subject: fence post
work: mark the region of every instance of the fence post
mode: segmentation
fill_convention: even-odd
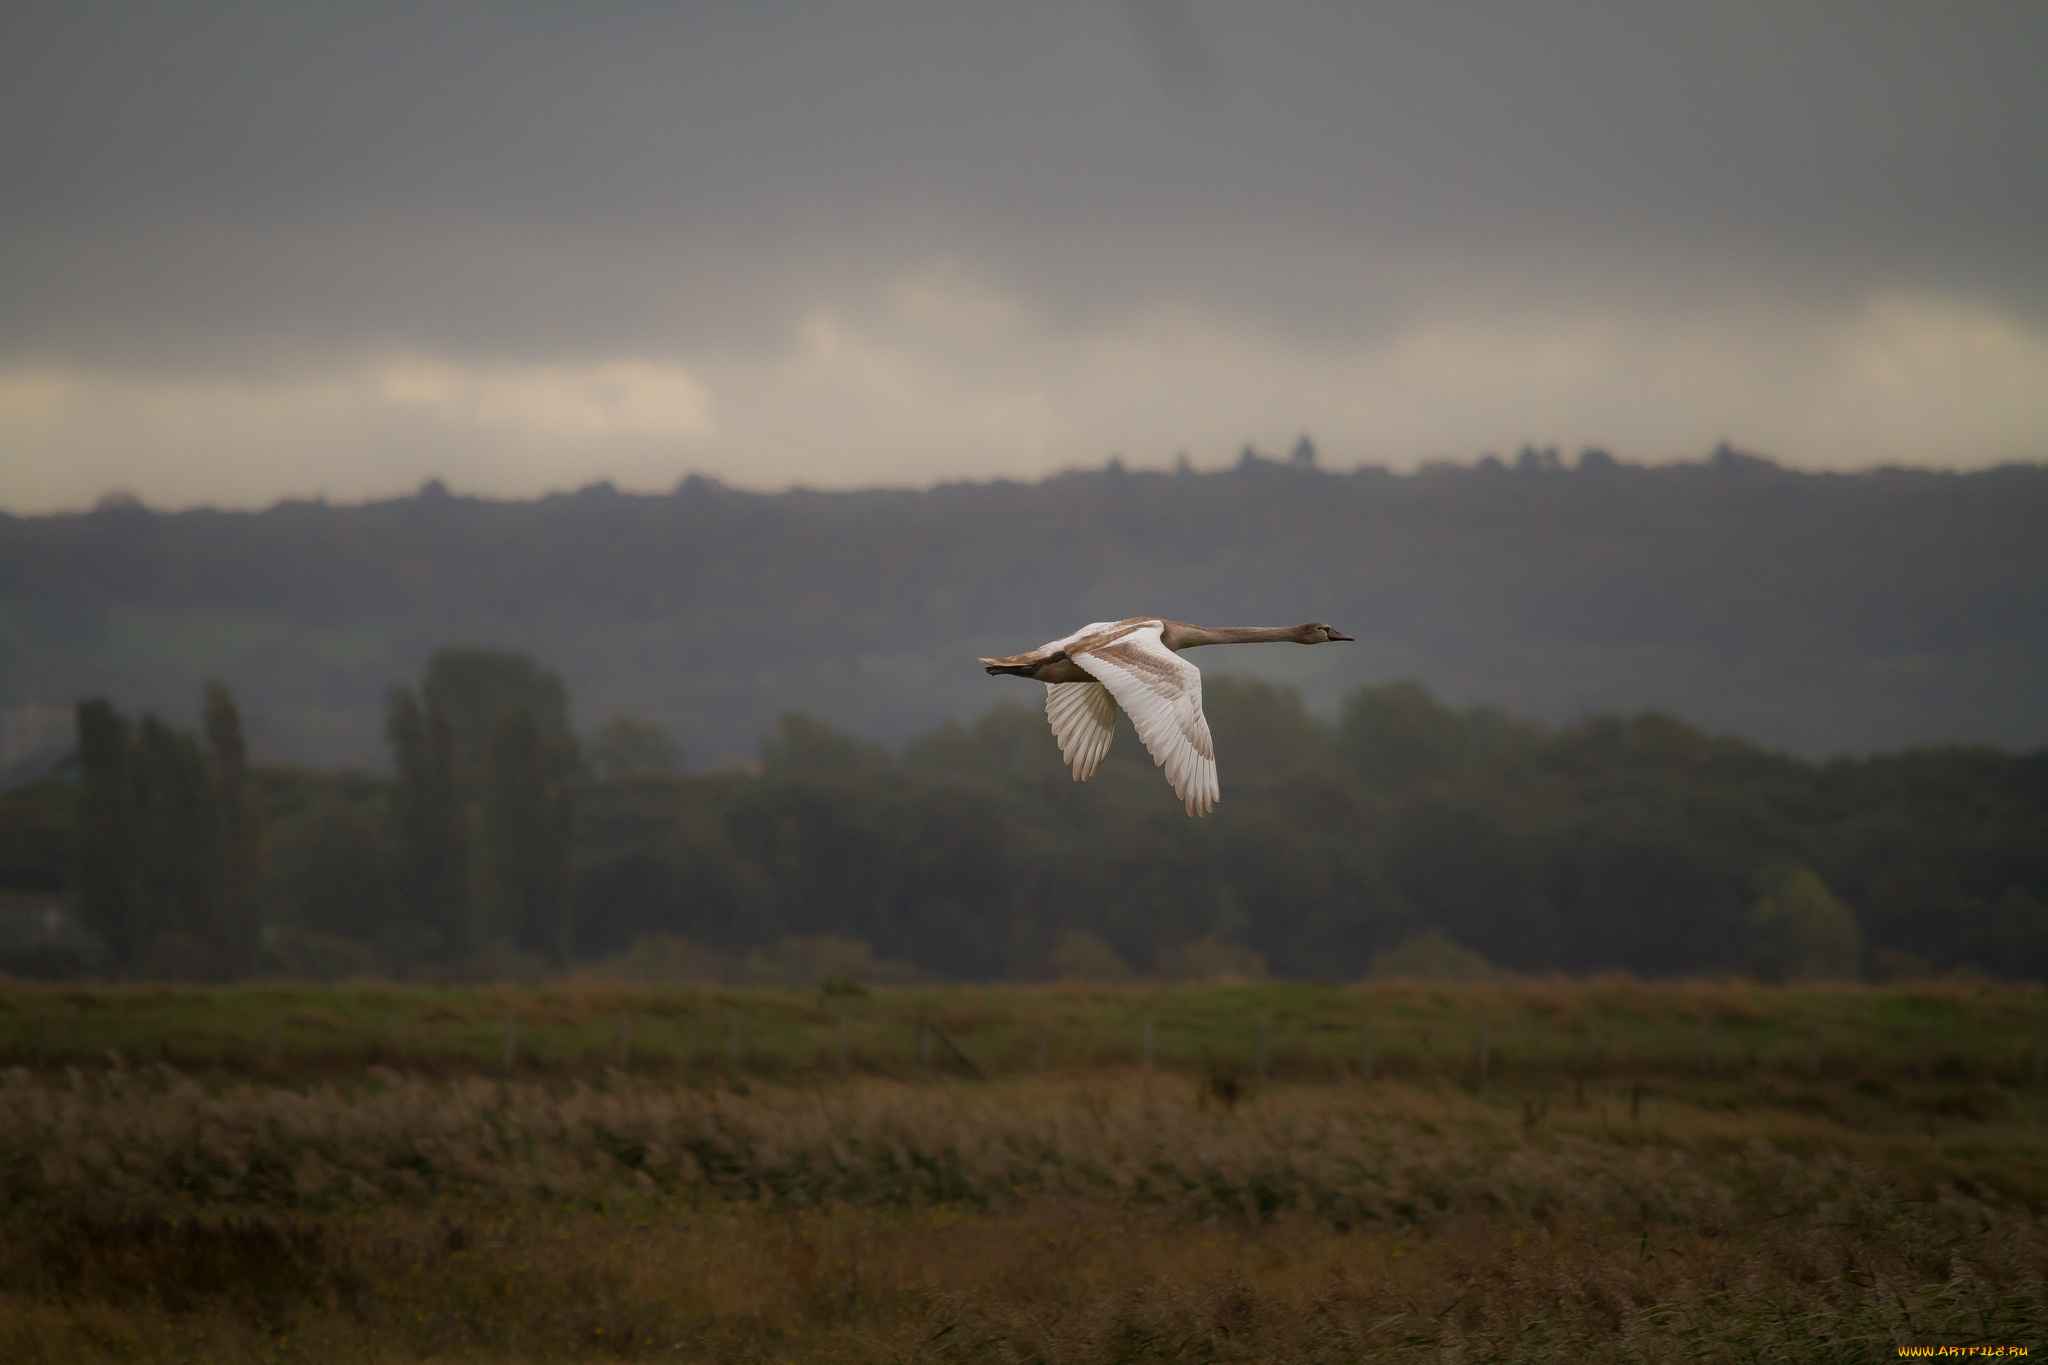
[[[1143,1020],[1143,1068],[1149,1072],[1154,1066],[1154,1018],[1148,1015]]]
[[[515,1015],[507,1014],[504,1021],[503,1067],[508,1073],[515,1068],[517,1054],[517,1023]]]
[[[1364,1028],[1364,1078],[1369,1081],[1374,1078],[1375,1056],[1375,1026],[1371,1023],[1367,1023]]]

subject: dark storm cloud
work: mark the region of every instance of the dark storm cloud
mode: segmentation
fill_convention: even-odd
[[[1225,252],[1278,238],[1518,254],[1597,247],[1845,273],[1879,271],[2003,293],[2037,283],[2048,179],[2047,6],[1894,6],[1675,6],[1107,7],[185,5],[12,7],[0,49],[0,166],[11,189],[9,273],[29,297],[8,339],[29,346],[91,292],[95,266],[145,240],[140,262],[204,263],[214,241],[228,280],[251,267],[269,284],[324,255],[342,267],[313,274],[345,315],[364,278],[395,264],[397,299],[420,297],[405,256],[426,257],[458,296],[488,293],[493,252],[521,273],[536,240],[673,259],[674,276],[718,275],[721,254],[821,257],[951,249],[989,258],[1080,306],[1106,287],[1188,288],[1186,272],[1147,279],[1148,236],[1193,237]],[[542,274],[613,295],[604,260],[558,260]],[[110,278],[145,308],[205,305],[132,278],[133,265]],[[267,288],[242,306],[302,313],[312,299]],[[242,233],[282,241],[251,255]],[[371,319],[401,303],[371,294]],[[1233,98],[1209,99],[1227,69]],[[36,299],[38,274],[64,290]]]
[[[2035,326],[2048,310],[2039,225],[2048,219],[2047,7],[2035,4],[1221,6],[1108,0],[1086,5],[23,5],[0,7],[1,363],[247,379],[380,348],[500,358],[775,351],[816,308],[875,309],[904,273],[942,263],[1028,308],[1045,335],[1081,335],[1136,307],[1185,307],[1304,346],[1372,341],[1476,300],[1538,312],[1568,298],[1651,312],[1745,290],[1842,310],[1887,289],[1965,296]]]
[[[1192,109],[1212,108],[1223,99],[1227,82],[1220,61],[1181,0],[1124,0],[1124,7],[1140,47],[1150,63],[1164,93]]]

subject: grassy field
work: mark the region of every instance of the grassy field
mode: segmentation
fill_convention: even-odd
[[[2042,1346],[2048,1307],[2048,1103],[2040,1046],[2048,999],[2034,989],[1969,986],[1794,989],[1614,981],[1431,986],[906,990],[847,997],[571,984],[553,988],[6,987],[0,997],[0,1360],[763,1360],[1894,1360],[1899,1344]]]

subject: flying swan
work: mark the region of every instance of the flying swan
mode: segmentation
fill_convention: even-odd
[[[1053,731],[1076,781],[1085,781],[1097,770],[1113,738],[1115,705],[1121,704],[1155,763],[1160,767],[1190,816],[1206,814],[1221,797],[1212,740],[1202,708],[1200,670],[1178,657],[1179,651],[1200,645],[1281,642],[1313,644],[1354,639],[1321,621],[1292,627],[1210,628],[1154,618],[1135,618],[1094,624],[1021,655],[981,659],[989,675],[1008,674],[1040,680],[1047,686],[1046,710]]]

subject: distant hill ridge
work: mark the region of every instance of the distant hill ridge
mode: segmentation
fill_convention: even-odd
[[[0,518],[0,711],[67,706],[91,692],[185,718],[209,675],[223,677],[243,701],[257,752],[268,759],[380,766],[383,694],[449,642],[523,649],[565,675],[583,729],[617,713],[660,721],[697,768],[752,753],[779,713],[798,708],[858,735],[893,742],[1029,689],[982,675],[974,656],[1023,649],[1087,621],[1143,612],[1235,625],[1329,619],[1360,638],[1355,647],[1203,651],[1201,667],[1292,684],[1318,709],[1361,682],[1413,677],[1453,702],[1486,701],[1546,717],[1651,709],[1809,754],[1970,741],[2026,749],[2048,743],[2048,467],[2028,463],[1968,474],[1892,469],[1849,474],[1805,474],[1723,448],[1703,461],[1652,467],[1526,449],[1518,461],[1342,473],[1249,456],[1227,472],[1075,471],[1034,482],[955,483],[914,491],[744,493],[693,475],[667,495],[626,495],[605,484],[530,501],[485,501],[428,483],[417,495],[353,506],[291,500],[259,512],[158,512],[116,499],[89,513]]]

